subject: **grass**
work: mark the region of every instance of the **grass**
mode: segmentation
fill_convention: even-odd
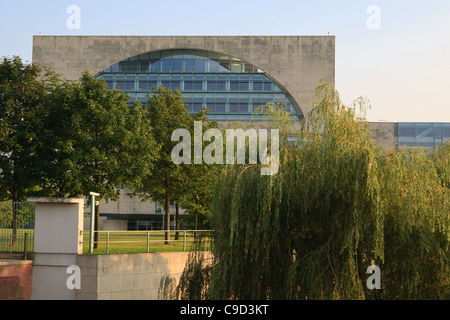
[[[165,233],[162,231],[148,231],[148,248],[147,245],[147,231],[110,231],[108,240],[108,232],[101,230],[100,235],[99,248],[93,250],[93,254],[118,254],[135,253],[158,252],[180,252],[193,250],[194,238],[194,232],[190,231],[186,231],[186,243],[184,238],[185,234],[183,230],[179,232],[179,240],[175,242],[175,231],[170,232],[170,244],[165,244]],[[13,248],[12,252],[23,252],[24,243],[23,242],[23,233],[28,232],[28,239],[27,252],[33,252],[34,244],[34,229],[28,229],[26,230],[18,230],[18,236],[16,244]],[[10,248],[12,229],[0,229],[0,253],[10,253]],[[83,233],[83,254],[89,254],[89,236],[90,232],[85,230]],[[206,237],[206,244],[203,250],[210,250],[210,237]],[[198,234],[207,236],[208,234],[200,230]]]
[[[100,234],[99,245],[99,249],[93,249],[93,254],[116,254],[135,253],[158,252],[176,252],[189,251],[194,249],[194,232],[190,231],[186,233],[186,240],[184,237],[185,233],[182,231],[179,232],[179,240],[175,240],[175,231],[170,232],[170,244],[165,244],[165,233],[161,231],[109,231],[111,232],[101,231]],[[89,254],[89,231],[83,231],[83,254]],[[209,237],[205,238],[207,243],[201,250],[210,250]],[[205,234],[205,232],[199,232],[199,234]]]

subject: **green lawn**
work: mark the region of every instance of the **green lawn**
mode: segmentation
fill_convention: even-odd
[[[100,234],[99,249],[94,249],[92,254],[110,254],[133,253],[158,252],[173,252],[188,251],[192,250],[194,242],[194,232],[186,232],[186,242],[184,237],[185,233],[182,231],[179,232],[179,240],[175,241],[175,231],[170,232],[170,244],[165,244],[165,236],[164,232],[158,231],[151,231],[147,233],[146,231],[110,231],[108,237],[108,232],[102,231]],[[83,254],[89,254],[89,231],[83,231]],[[209,244],[202,249],[207,250],[211,249]],[[199,232],[199,234],[206,234],[203,232]]]
[[[146,231],[110,231],[108,240],[108,232],[101,230],[100,235],[99,249],[94,249],[92,254],[107,254],[107,249],[109,254],[132,253],[161,252],[172,252],[189,251],[193,249],[194,239],[194,232],[190,231],[186,233],[186,242],[184,238],[185,234],[182,230],[179,233],[179,240],[175,242],[175,231],[170,232],[170,244],[166,245],[165,240],[164,232],[160,231],[149,231],[148,236]],[[34,229],[27,230],[18,230],[18,235],[17,240],[12,252],[23,252],[24,243],[23,235],[26,231],[28,234],[28,239],[27,252],[33,252],[34,244]],[[0,229],[0,253],[9,253],[11,248],[11,239],[12,229]],[[89,254],[89,230],[83,231],[83,254]],[[203,249],[209,251],[210,247],[209,243]],[[211,235],[207,233],[199,231],[198,234]],[[147,236],[149,241],[147,246]],[[210,240],[209,236],[206,240]]]

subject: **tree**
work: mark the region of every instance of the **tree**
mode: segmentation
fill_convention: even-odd
[[[44,160],[43,176],[46,180],[42,192],[48,196],[63,197],[88,196],[91,191],[99,193],[101,199],[118,199],[118,187],[129,185],[136,185],[141,174],[145,175],[150,173],[155,155],[157,151],[148,120],[147,113],[139,102],[129,106],[129,96],[117,89],[109,91],[104,81],[94,79],[89,73],[84,72],[79,82],[64,81],[54,77],[49,89],[50,95],[48,102],[49,114],[46,129],[46,143],[40,154]],[[99,206],[96,206],[96,231],[98,231]],[[98,241],[98,232],[95,237]]]
[[[28,196],[33,194],[34,190],[40,179],[39,171],[40,163],[37,154],[42,144],[41,135],[46,115],[44,101],[46,94],[44,83],[44,79],[38,79],[42,74],[41,68],[34,64],[25,64],[20,57],[16,56],[12,58],[4,58],[0,65],[0,199],[9,199],[16,202],[25,200]],[[13,237],[17,235],[17,208],[13,205],[12,218]]]
[[[261,176],[257,165],[227,165],[216,186],[212,209],[214,234],[213,263],[205,264],[206,259],[194,253],[178,287],[178,295],[184,298],[197,297],[218,299],[449,299],[450,193],[445,183],[447,168],[444,147],[431,156],[422,149],[393,150],[387,153],[371,139],[370,128],[363,115],[368,103],[363,99],[358,99],[352,107],[343,106],[338,94],[331,85],[324,82],[318,87],[312,111],[304,121],[296,146],[280,143],[280,166],[278,174],[271,176]],[[366,288],[367,268],[373,262],[381,268],[382,290],[376,293]],[[358,105],[363,112],[362,116],[356,112]]]
[[[166,232],[165,236],[166,244],[170,244],[170,204],[174,202],[177,198],[177,188],[184,183],[182,172],[182,165],[177,165],[172,162],[171,155],[172,150],[176,143],[171,140],[172,132],[177,129],[189,127],[192,118],[187,112],[184,99],[179,91],[172,91],[161,86],[148,94],[148,98],[146,106],[148,110],[148,118],[153,131],[153,135],[158,147],[159,152],[154,162],[154,168],[151,174],[141,174],[141,181],[139,185],[133,185],[134,193],[145,199],[149,198],[155,201],[163,204],[166,217],[165,220],[165,226]]]
[[[175,203],[182,207],[186,204],[186,195],[192,192],[200,192],[195,183],[201,177],[197,174],[204,174],[205,172],[198,172],[199,166],[205,166],[200,164],[193,165],[184,163],[179,164],[175,164],[172,159],[172,151],[178,143],[177,141],[172,141],[172,133],[178,129],[185,129],[192,135],[194,131],[194,121],[202,121],[202,132],[207,128],[211,126],[217,126],[217,123],[213,124],[208,122],[204,111],[200,111],[195,114],[189,113],[186,108],[187,103],[179,90],[172,91],[162,86],[149,93],[148,97],[147,106],[149,113],[150,124],[153,130],[154,137],[159,147],[159,151],[152,174],[148,176],[142,175],[141,186],[133,188],[135,193],[143,198],[149,198],[164,205],[165,216],[165,227],[166,231],[165,236],[166,244],[170,244],[170,204]]]
[[[32,193],[33,188],[37,185],[40,179],[38,168],[40,167],[37,152],[42,145],[41,135],[45,123],[46,111],[44,103],[46,94],[44,80],[38,79],[42,74],[41,68],[35,64],[25,64],[20,57],[16,56],[12,58],[4,58],[0,66],[0,187],[0,197],[4,199],[10,199],[14,202],[23,200]]]

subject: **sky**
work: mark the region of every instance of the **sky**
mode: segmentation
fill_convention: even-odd
[[[371,107],[367,114],[368,121],[417,122],[450,122],[450,102],[448,98],[450,91],[450,0],[444,0],[294,0],[230,0],[226,1],[202,0],[124,0],[2,0],[0,15],[0,57],[18,55],[31,63],[33,35],[253,35],[334,35],[336,39],[336,87],[343,102],[348,105],[361,96],[370,101]],[[67,9],[74,5],[79,8],[79,16],[74,20],[74,12]]]

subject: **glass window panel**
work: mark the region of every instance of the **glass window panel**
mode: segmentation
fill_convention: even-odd
[[[229,72],[231,67],[230,66],[230,62],[228,61],[222,61],[224,60],[220,61],[220,67],[219,72]]]
[[[148,81],[139,81],[139,84],[138,89],[141,90],[148,90],[149,86],[148,88]]]
[[[184,90],[190,91],[194,90],[194,82],[192,81],[184,81]]]
[[[196,112],[200,111],[200,110],[203,106],[203,104],[201,103],[193,103],[193,111]]]
[[[184,71],[187,72],[195,72],[195,59],[187,59],[185,60],[185,64]]]
[[[399,137],[415,137],[416,135],[415,130],[415,126],[413,125],[399,125]]]
[[[264,82],[264,91],[272,91],[272,83],[268,82]]]
[[[230,90],[233,91],[238,91],[239,89],[239,82],[235,81],[230,81]]]
[[[136,61],[130,61],[128,62],[124,62],[120,63],[120,70],[123,72],[136,72],[138,69],[138,62]]]
[[[156,88],[158,87],[157,82],[158,81],[148,81],[148,89],[151,90],[152,88]]]
[[[214,81],[208,81],[207,84],[207,90],[210,91],[216,91],[216,82]]]
[[[157,51],[155,52],[151,52],[150,55],[150,59],[160,59],[161,57],[161,51]]]
[[[225,91],[226,89],[226,82],[224,81],[217,81],[216,84],[216,90],[219,91]]]
[[[444,127],[443,130],[443,137],[448,138],[450,137],[450,126],[448,127]]]
[[[168,80],[164,81],[161,81],[161,85],[165,87],[165,88],[169,88],[170,90],[171,82],[172,81],[167,81]]]
[[[433,127],[427,124],[417,124],[416,127],[416,135],[419,137],[433,137]]]
[[[172,63],[171,72],[181,72],[182,70],[182,68],[183,60],[179,59],[172,59]]]
[[[442,128],[434,128],[434,137],[437,139],[442,139]]]
[[[142,72],[148,72],[150,63],[149,61],[142,61],[139,63],[140,67],[139,71]]]
[[[248,91],[249,89],[249,82],[240,82],[239,85],[239,90],[242,91]]]
[[[172,89],[170,90],[181,89],[181,82],[179,81],[173,81],[172,79],[170,87]]]
[[[161,72],[170,72],[172,67],[172,60],[170,59],[163,59],[162,61],[161,59],[162,66],[161,70],[163,71]]]
[[[111,68],[111,72],[118,72],[120,71],[120,67],[118,62],[117,64],[112,65]]]
[[[161,61],[155,61],[157,62],[153,62],[150,67],[151,72],[161,72]]]
[[[213,73],[219,72],[220,68],[220,66],[218,62],[210,60],[208,64],[209,64],[208,72],[215,72]]]
[[[261,82],[253,82],[253,90],[256,91],[262,91],[263,87],[263,83]]]
[[[225,108],[226,104],[224,103],[216,103],[215,109],[217,109],[214,111],[219,112],[223,112],[221,113],[225,112]]]
[[[239,112],[242,113],[248,113],[248,104],[246,103],[240,103],[239,106]]]
[[[230,103],[229,106],[230,112],[234,113],[238,113],[239,111],[239,103]]]
[[[231,62],[231,72],[240,73],[242,72],[242,65],[241,63],[237,63],[233,62],[232,64]]]
[[[205,72],[206,70],[206,60],[202,60],[198,59],[195,62],[195,72]]]

